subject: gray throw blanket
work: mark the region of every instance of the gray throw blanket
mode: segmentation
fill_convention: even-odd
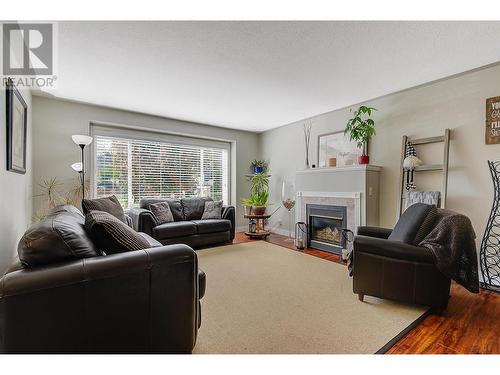
[[[438,209],[437,218],[434,227],[428,235],[420,242],[419,246],[423,246],[431,250],[436,260],[436,266],[444,275],[451,278],[471,292],[475,293],[479,293],[478,265],[475,240],[476,236],[469,218],[463,215],[444,209]]]

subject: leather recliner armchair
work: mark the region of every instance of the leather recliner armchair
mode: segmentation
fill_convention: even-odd
[[[352,261],[353,290],[362,302],[365,295],[367,295],[409,303],[430,306],[434,312],[439,313],[446,308],[448,303],[451,280],[440,272],[436,266],[434,257],[431,251],[427,248],[414,243],[417,233],[425,221],[426,213],[429,214],[427,204],[408,208],[398,222],[394,230],[389,229],[365,226],[359,227],[354,239]],[[398,240],[390,239],[391,235]]]

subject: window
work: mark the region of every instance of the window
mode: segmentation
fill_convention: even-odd
[[[95,135],[94,152],[95,156],[94,162],[95,174],[94,185],[96,196],[101,197],[115,194],[124,208],[138,206],[142,197],[154,197],[177,198],[199,196],[211,197],[215,200],[223,200],[227,205],[229,180],[228,173],[228,147],[209,147],[190,144],[176,143],[172,141],[164,140],[155,141],[103,135]]]

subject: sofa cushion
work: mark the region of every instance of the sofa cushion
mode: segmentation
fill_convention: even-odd
[[[106,212],[112,215],[124,223],[128,225],[127,219],[126,219],[124,211],[116,196],[113,195],[108,197],[93,199],[82,199],[82,206],[84,214],[87,214],[91,211],[101,211]]]
[[[25,232],[18,245],[18,253],[21,263],[26,267],[31,267],[78,259],[92,257],[100,255],[98,251],[84,229],[84,219],[82,214],[75,208],[74,209],[66,206],[58,206],[50,211],[48,215],[41,221],[33,225]]]
[[[202,234],[221,232],[230,231],[232,226],[231,221],[224,219],[209,219],[205,220],[193,220],[193,223],[195,223],[197,228],[197,233]]]
[[[153,198],[144,198],[140,200],[140,208],[150,210],[150,205],[161,202],[168,202],[174,221],[183,221],[184,217],[183,208],[180,199],[175,199]]]
[[[162,224],[157,226],[153,228],[153,237],[160,240],[178,237],[188,236],[196,234],[196,224],[191,221],[177,221],[179,222],[174,222]]]
[[[422,203],[416,203],[406,209],[399,219],[388,239],[394,241],[398,241],[410,244],[413,244],[420,228],[434,206]]]
[[[201,198],[195,197],[197,198],[185,198],[181,199],[184,215],[184,220],[198,220],[202,217],[205,207],[205,202],[213,200],[210,198]]]
[[[101,211],[90,211],[85,217],[85,228],[96,245],[99,249],[107,254],[119,253],[150,248],[150,243],[144,237],[124,223],[119,220],[109,213]]]
[[[157,202],[159,203],[149,204],[150,210],[153,214],[158,224],[169,223],[167,222],[172,222],[174,221],[172,213],[169,205],[168,202]]]
[[[205,204],[203,213],[201,218],[202,220],[207,219],[221,219],[222,215],[222,206],[223,202],[221,201],[206,201]]]

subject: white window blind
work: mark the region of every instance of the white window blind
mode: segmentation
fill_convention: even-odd
[[[131,207],[138,206],[140,199],[144,197],[154,197],[177,198],[199,196],[211,197],[215,200],[222,200],[228,204],[228,149],[187,144],[180,144],[164,141],[157,141],[96,135],[94,147],[95,157],[94,162],[95,170],[94,189],[97,197],[116,195],[123,207]]]

